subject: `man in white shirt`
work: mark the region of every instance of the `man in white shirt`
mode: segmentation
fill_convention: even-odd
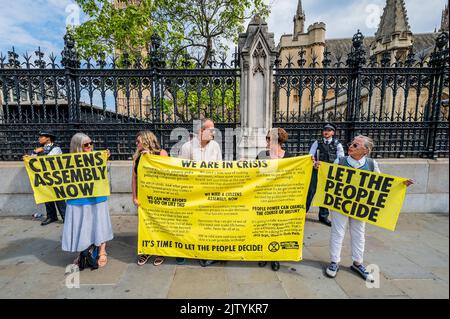
[[[194,136],[191,140],[185,143],[181,148],[179,156],[181,158],[193,160],[198,161],[222,161],[222,153],[220,145],[214,140],[214,122],[210,119],[201,119],[201,126],[199,130],[198,135]],[[217,261],[211,260],[200,260],[200,266],[205,267],[213,264]],[[183,258],[176,258],[177,264],[183,264],[186,260]]]
[[[185,143],[181,148],[179,156],[181,158],[199,161],[222,161],[222,153],[220,145],[214,140],[214,124],[212,120],[208,119],[203,119],[201,122],[201,126],[197,136],[194,136],[190,141]]]
[[[344,150],[342,145],[334,136],[336,129],[336,125],[329,123],[324,125],[322,132],[322,137],[314,142],[311,147],[309,154],[313,156],[315,161],[319,161],[332,163],[341,157],[345,156]],[[313,169],[310,185],[307,198],[306,211],[308,212],[316,191],[317,183],[317,169]],[[329,214],[328,209],[320,207],[319,210],[319,221],[327,226],[331,226],[331,223],[328,218]]]
[[[48,130],[39,132],[39,140],[40,147],[34,149],[31,156],[45,156],[58,155],[62,154],[61,148],[54,143],[56,137],[54,133]],[[49,224],[58,220],[57,213],[57,209],[60,214],[63,221],[64,222],[66,206],[66,202],[63,200],[59,201],[45,203],[47,215],[46,219],[40,225],[44,226]]]

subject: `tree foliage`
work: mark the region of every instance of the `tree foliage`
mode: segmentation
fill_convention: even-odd
[[[114,52],[119,53],[127,52],[131,61],[135,60],[143,53],[147,52],[154,32],[162,38],[162,50],[168,59],[176,60],[179,56],[198,56],[201,67],[206,67],[209,61],[215,54],[222,53],[228,49],[226,44],[232,42],[236,43],[239,33],[244,31],[244,22],[257,12],[263,17],[267,16],[269,11],[263,0],[114,0],[75,0],[89,19],[79,26],[74,27],[73,31],[78,49],[83,58],[90,58],[99,59]]]
[[[236,88],[223,86],[204,87],[201,91],[194,87],[188,87],[187,91],[181,90],[168,90],[164,100],[164,113],[173,115],[182,122],[188,122],[193,118],[209,117],[214,121],[221,123],[233,121],[235,109],[235,105],[239,105],[239,85],[237,84]],[[236,110],[238,118],[239,110]],[[236,92],[236,97],[233,91],[234,89]]]

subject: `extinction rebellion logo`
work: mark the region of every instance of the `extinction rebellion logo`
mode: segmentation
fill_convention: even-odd
[[[297,250],[301,247],[299,247],[299,243],[296,241],[288,241],[286,242],[271,242],[268,246],[268,250],[273,253],[278,252],[281,248],[281,250],[285,250],[292,249]]]
[[[280,244],[277,242],[271,242],[268,247],[269,251],[275,253],[273,252],[277,252],[280,248]]]

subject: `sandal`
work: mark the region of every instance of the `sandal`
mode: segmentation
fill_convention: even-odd
[[[100,267],[104,267],[107,263],[107,253],[105,252],[106,253],[99,254],[98,259],[98,266]]]
[[[148,259],[152,256],[144,254],[143,255],[139,255],[138,258],[137,264],[140,266],[142,266],[147,263]]]
[[[154,266],[158,266],[162,264],[164,262],[165,258],[162,256],[157,256],[154,261],[153,264]]]

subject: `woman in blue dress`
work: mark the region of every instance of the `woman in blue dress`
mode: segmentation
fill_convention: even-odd
[[[78,252],[82,252],[88,249],[94,245],[98,248],[98,266],[103,268],[107,263],[106,242],[113,239],[113,233],[108,205],[108,196],[100,196],[102,197],[83,198],[67,200],[66,216],[64,226],[62,241],[62,247],[63,251]],[[90,137],[82,133],[77,133],[72,138],[70,145],[70,153],[89,152],[93,151],[93,143]],[[73,262],[78,265],[79,257]]]

